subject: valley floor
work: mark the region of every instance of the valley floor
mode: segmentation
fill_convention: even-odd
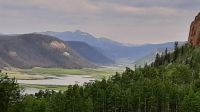
[[[85,82],[90,82],[88,81],[96,80],[104,78],[107,78],[113,75],[117,72],[121,73],[124,69],[117,67],[100,67],[95,69],[91,68],[77,69],[73,69],[53,68],[46,68],[34,67],[36,68],[28,69],[22,69],[12,68],[6,69],[1,72],[6,73],[10,76],[8,77],[15,77],[20,84],[23,89],[24,87],[24,93],[34,93],[40,91],[38,90],[43,90],[47,89],[50,90],[54,90],[59,91],[59,90],[63,91],[67,89],[66,85],[78,84],[81,85]]]

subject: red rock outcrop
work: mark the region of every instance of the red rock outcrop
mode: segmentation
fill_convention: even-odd
[[[195,20],[191,23],[189,35],[188,40],[189,43],[193,45],[200,45],[200,12],[195,18]]]

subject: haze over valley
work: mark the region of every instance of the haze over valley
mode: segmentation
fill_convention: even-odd
[[[58,84],[51,83],[51,79],[60,78],[56,76],[64,76],[63,79],[67,75],[90,75],[93,79],[98,79],[104,77],[108,77],[117,72],[121,72],[126,66],[133,67],[136,65],[142,65],[142,66],[146,63],[150,63],[154,60],[156,53],[162,52],[167,48],[168,50],[172,50],[174,46],[174,42],[170,42],[158,44],[129,45],[111,40],[107,38],[98,38],[88,33],[77,30],[73,32],[68,31],[64,32],[53,32],[53,31],[24,34],[0,35],[0,47],[1,51],[0,58],[0,66],[4,72],[12,72],[11,77],[16,77],[16,79],[19,79],[19,83],[33,85],[38,85],[42,86],[42,83],[31,83],[35,80],[49,80],[50,83],[46,84],[43,84],[43,86],[52,85],[64,85],[60,83]],[[79,80],[74,80],[74,84],[79,82],[84,83]],[[26,82],[22,80],[29,80]],[[47,73],[44,72],[47,71]]]
[[[173,0],[175,1],[148,0],[58,0],[0,0],[0,101],[0,112],[200,112],[200,16],[200,0]]]

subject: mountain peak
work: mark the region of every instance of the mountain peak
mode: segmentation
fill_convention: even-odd
[[[75,30],[76,34],[77,33],[83,32],[80,30]]]

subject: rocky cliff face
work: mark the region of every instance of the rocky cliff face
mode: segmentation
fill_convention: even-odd
[[[195,20],[191,23],[189,35],[188,40],[189,43],[193,45],[200,45],[200,12],[195,18]]]

